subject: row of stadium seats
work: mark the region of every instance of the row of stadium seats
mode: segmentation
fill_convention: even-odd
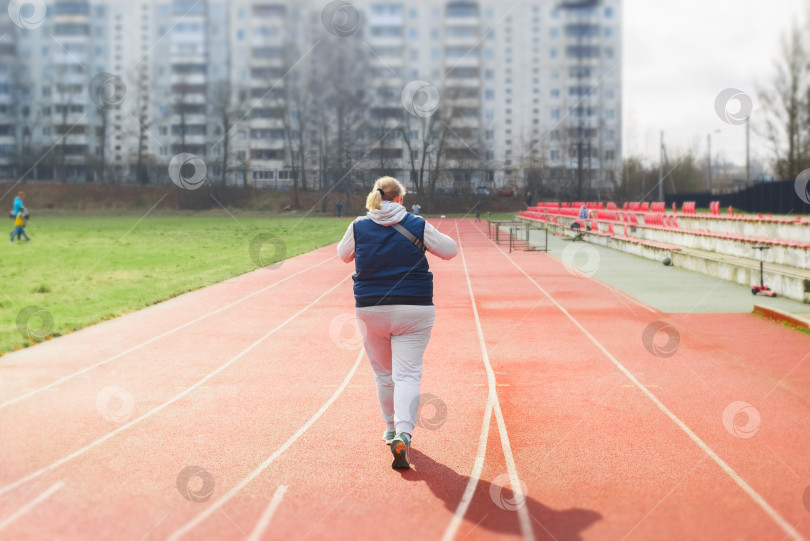
[[[599,234],[612,234],[614,224],[654,229],[690,235],[734,241],[753,244],[760,244],[802,249],[810,249],[810,243],[793,240],[746,235],[738,233],[722,232],[714,232],[702,229],[686,230],[678,227],[677,216],[649,212],[642,214],[643,223],[639,224],[638,215],[634,212],[627,212],[595,211],[590,223],[592,231]],[[573,221],[577,220],[578,210],[573,208],[550,209],[546,207],[540,208],[534,207],[520,213],[520,217],[561,225],[567,224],[557,222],[558,217]],[[608,227],[607,231],[600,230],[600,223],[604,223]]]

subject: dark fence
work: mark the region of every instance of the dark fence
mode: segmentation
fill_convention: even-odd
[[[684,201],[694,201],[697,208],[708,208],[711,201],[720,201],[721,211],[730,206],[751,213],[784,214],[810,214],[810,204],[806,203],[798,193],[795,180],[768,182],[760,183],[733,193],[713,194],[706,192],[679,194],[668,194],[664,197],[669,208],[674,201],[680,207]],[[804,199],[810,200],[810,193],[808,193],[808,186],[804,186]]]

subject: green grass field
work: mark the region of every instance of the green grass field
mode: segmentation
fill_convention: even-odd
[[[271,218],[200,214],[194,215],[94,217],[34,217],[26,229],[33,242],[4,242],[0,272],[0,354],[29,345],[41,337],[57,336],[229,278],[320,247],[339,241],[352,219],[320,218]],[[6,220],[8,233],[13,229],[12,220]],[[19,330],[18,319],[28,324]]]

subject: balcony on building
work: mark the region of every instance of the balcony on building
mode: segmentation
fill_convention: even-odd
[[[452,22],[453,25],[463,25],[478,26],[480,23],[480,12],[478,2],[464,1],[452,1],[447,3],[445,11],[445,15],[448,25]]]
[[[207,4],[206,0],[172,0],[172,15],[176,17],[185,17],[198,16],[202,17],[206,16]]]
[[[285,60],[285,51],[283,46],[273,45],[260,45],[251,47],[250,54],[250,67],[256,67],[271,66],[280,67],[284,66]]]
[[[369,21],[372,25],[391,26],[403,26],[405,23],[405,16],[403,4],[372,4],[369,15]]]
[[[404,47],[405,43],[404,38],[404,27],[399,25],[394,26],[382,25],[372,25],[369,30],[368,37],[372,47],[380,47],[395,46]]]

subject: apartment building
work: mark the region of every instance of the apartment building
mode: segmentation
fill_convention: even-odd
[[[352,75],[364,90],[365,123],[345,153],[348,166],[360,177],[389,173],[412,185],[416,169],[427,179],[438,170],[437,186],[458,192],[482,186],[531,186],[560,195],[572,186],[591,192],[609,188],[621,165],[621,0],[527,0],[516,5],[497,1],[357,0],[351,6],[358,16],[356,28],[337,39],[324,28],[323,2],[280,0],[53,0],[40,27],[26,29],[5,21],[9,31],[0,34],[0,115],[0,173],[11,174],[13,154],[17,154],[17,167],[34,162],[35,153],[52,148],[30,176],[92,181],[113,176],[119,180],[164,182],[155,176],[178,152],[193,153],[205,160],[212,180],[277,188],[288,186],[303,162],[313,179],[325,165],[324,130],[297,100],[302,79],[324,80],[321,91],[328,92],[328,71],[338,59],[319,49],[350,39],[362,71]],[[126,99],[99,107],[87,91],[93,78],[104,72],[123,81]],[[436,110],[403,115],[403,90],[416,81],[417,101]]]
[[[17,53],[16,35],[15,26],[9,18],[3,16],[0,20],[0,178],[12,176],[12,164],[17,151],[16,142],[16,105],[15,101],[16,87]],[[8,7],[8,0],[2,0],[0,4],[0,10],[6,14]]]

